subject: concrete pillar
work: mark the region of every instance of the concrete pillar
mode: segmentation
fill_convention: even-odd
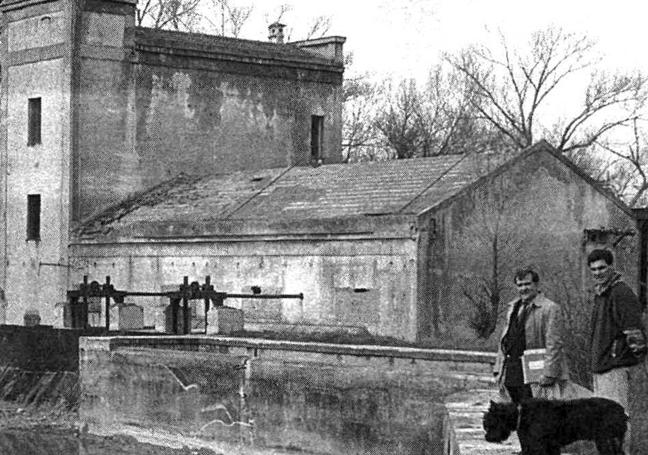
[[[211,308],[208,313],[207,324],[207,334],[218,334],[222,335],[243,330],[243,311],[232,307],[223,306]]]

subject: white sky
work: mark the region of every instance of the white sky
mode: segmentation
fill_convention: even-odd
[[[606,66],[626,71],[637,68],[648,72],[648,52],[644,49],[648,44],[648,0],[533,0],[410,0],[230,0],[237,5],[254,4],[254,15],[244,27],[242,37],[253,39],[266,39],[265,18],[272,19],[280,4],[289,4],[293,8],[283,17],[283,22],[294,29],[292,39],[301,39],[309,21],[319,15],[331,16],[332,26],[328,34],[346,36],[345,51],[354,53],[354,71],[375,73],[378,78],[385,76],[424,78],[427,71],[439,58],[440,52],[457,50],[471,43],[485,39],[487,29],[501,30],[512,39],[522,39],[532,31],[554,23],[572,32],[584,32],[598,41],[598,49],[604,54]]]

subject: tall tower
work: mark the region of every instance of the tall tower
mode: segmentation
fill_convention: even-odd
[[[26,310],[38,310],[43,324],[61,325],[69,267],[68,257],[69,227],[74,215],[75,176],[78,165],[77,147],[79,123],[78,107],[84,60],[121,62],[128,58],[124,48],[125,27],[133,25],[135,0],[106,1],[102,0],[4,0],[0,3],[3,25],[1,55],[2,70],[0,150],[2,209],[0,221],[0,254],[2,258],[1,285],[5,292],[6,303],[0,313],[0,323],[21,324]]]

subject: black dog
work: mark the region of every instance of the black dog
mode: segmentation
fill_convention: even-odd
[[[496,403],[491,401],[489,410],[484,416],[483,425],[486,432],[485,439],[490,442],[501,442],[507,439],[513,431],[517,431],[523,455],[559,455],[561,447],[579,440],[593,440],[600,454],[605,455],[623,455],[623,441],[627,427],[627,417],[622,406],[615,402],[604,398],[587,398],[572,400],[552,400],[532,399],[525,401],[520,405],[512,403]]]

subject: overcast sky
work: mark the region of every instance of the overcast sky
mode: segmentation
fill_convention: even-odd
[[[584,32],[599,42],[598,48],[605,56],[607,67],[628,70],[638,68],[648,72],[648,53],[645,48],[648,43],[648,3],[644,0],[546,0],[542,1],[518,0],[268,0],[259,1],[232,0],[236,4],[254,4],[255,13],[243,30],[243,37],[254,39],[266,39],[265,21],[273,15],[281,4],[289,4],[293,7],[282,20],[294,29],[292,39],[301,39],[311,18],[321,15],[330,16],[332,24],[329,34],[347,36],[346,51],[354,54],[354,70],[377,73],[379,77],[391,74],[397,77],[410,76],[422,79],[432,65],[438,61],[441,52],[457,50],[473,42],[483,40],[489,30],[500,30],[513,39],[524,39],[530,31],[553,24],[561,26],[570,31]]]

